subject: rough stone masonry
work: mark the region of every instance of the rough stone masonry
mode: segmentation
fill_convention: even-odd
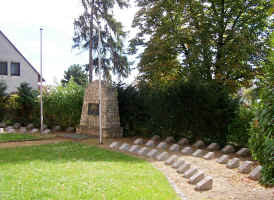
[[[122,129],[120,126],[120,121],[118,104],[118,100],[117,98],[118,94],[116,90],[109,85],[104,81],[101,82],[102,94],[102,100],[101,104],[102,108],[102,135],[104,138],[109,137],[121,137],[123,133]],[[91,135],[95,136],[99,136],[99,81],[97,80],[89,84],[85,91],[84,101],[83,103],[81,119],[79,128],[77,128],[77,133],[82,133]]]

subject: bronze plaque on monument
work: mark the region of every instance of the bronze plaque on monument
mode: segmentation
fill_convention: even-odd
[[[99,104],[92,103],[88,103],[88,115],[99,115]]]

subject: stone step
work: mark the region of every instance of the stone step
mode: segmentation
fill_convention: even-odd
[[[146,154],[146,155],[151,158],[157,157],[155,156],[160,152],[156,149],[153,149]]]
[[[135,145],[140,145],[144,144],[144,139],[142,138],[137,138],[134,142]]]
[[[159,161],[163,161],[167,159],[169,155],[167,152],[164,152],[160,153],[160,154],[156,156],[156,159]]]
[[[212,177],[208,176],[205,177],[200,181],[196,184],[195,189],[196,191],[200,191],[211,190],[213,186],[213,181]]]
[[[178,160],[178,156],[176,155],[171,155],[165,162],[166,165],[170,165]]]

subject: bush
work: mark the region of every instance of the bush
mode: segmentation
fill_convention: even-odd
[[[79,125],[81,116],[82,108],[84,93],[84,88],[75,83],[72,78],[66,86],[59,86],[55,88],[44,94],[43,103],[44,101],[44,120],[47,125],[51,127],[55,125],[59,125],[63,127],[68,127],[70,126],[74,127]]]
[[[16,116],[16,121],[17,121],[25,125],[30,122],[34,120],[35,117],[36,119],[37,113],[36,115],[37,111],[38,103],[37,99],[38,95],[38,91],[31,88],[28,83],[23,83],[17,88],[18,92],[17,93],[18,97],[16,100],[18,104],[18,106]]]
[[[237,106],[237,101],[230,98],[227,92],[216,83],[192,82],[177,81],[169,85],[165,84],[156,87],[152,87],[146,83],[142,84],[137,88],[130,86],[124,89],[118,88],[119,94],[119,100],[121,123],[127,129],[131,130],[132,135],[138,135],[140,134],[150,136],[154,134],[158,134],[162,137],[171,136],[178,138],[183,136],[193,140],[199,138],[209,141],[215,141],[224,144],[226,143],[227,129],[228,125],[234,117],[234,112]]]
[[[6,112],[5,108],[7,96],[6,92],[7,86],[4,82],[0,82],[0,120],[1,122],[4,118],[5,110]]]
[[[145,123],[149,118],[146,112],[146,110],[144,106],[144,99],[141,95],[141,94],[137,89],[136,87],[131,86],[127,86],[127,88],[124,84],[120,83],[117,83],[119,84],[114,84],[118,92],[119,111],[121,127],[123,127],[124,135],[125,136],[132,136],[139,135],[146,136],[148,135],[146,127],[144,125]]]
[[[273,129],[274,131],[274,122],[273,124],[274,114],[273,102],[274,100],[274,89],[270,87],[265,87],[267,88],[262,89],[262,99],[258,104],[256,108],[256,115],[251,126],[250,131],[249,148],[251,149],[253,158],[256,160],[258,160],[263,167],[261,181],[263,184],[273,186],[274,184],[274,138]]]
[[[228,130],[227,141],[236,145],[244,147],[247,146],[249,137],[249,134],[250,124],[254,116],[253,111],[249,107],[242,105],[241,104],[237,110],[235,110],[235,116],[232,121],[228,126]]]

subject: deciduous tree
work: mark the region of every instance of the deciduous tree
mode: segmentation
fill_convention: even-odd
[[[260,66],[265,60],[269,50],[268,45],[266,41],[273,29],[271,25],[271,19],[267,14],[272,5],[271,0],[200,0],[195,1],[191,0],[140,0],[136,2],[140,8],[136,15],[133,23],[133,27],[138,27],[139,31],[137,35],[131,42],[131,53],[136,53],[136,47],[139,46],[149,49],[156,38],[164,41],[179,59],[181,63],[181,67],[186,76],[193,76],[207,81],[216,80],[233,91],[240,87],[249,85],[251,81],[260,70]],[[140,67],[146,66],[142,61]],[[171,53],[167,50],[166,55]]]

